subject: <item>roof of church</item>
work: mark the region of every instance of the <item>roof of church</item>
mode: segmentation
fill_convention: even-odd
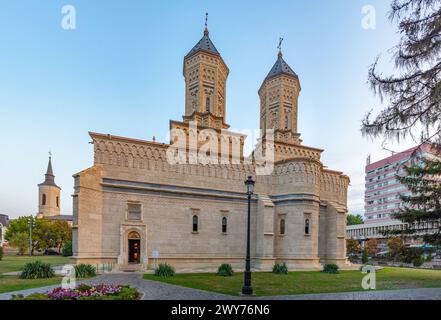
[[[39,186],[43,185],[54,186],[60,188],[56,185],[55,181],[55,177],[53,173],[52,165],[51,161],[51,157],[49,157],[49,160],[46,174],[45,175],[45,180],[43,183],[39,184]]]
[[[208,52],[209,53],[220,56],[220,54],[209,37],[209,33],[207,27],[204,31],[204,34],[202,38],[190,51],[185,57],[189,57],[200,51]]]
[[[265,80],[279,75],[284,74],[296,77],[298,77],[297,75],[291,68],[284,60],[281,52],[279,52],[277,61],[276,61],[274,65],[266,77]]]

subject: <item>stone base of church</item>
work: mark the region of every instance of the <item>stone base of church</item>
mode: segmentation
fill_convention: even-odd
[[[321,259],[320,261],[323,265],[326,264],[335,264],[341,269],[354,269],[354,267],[354,265],[349,262],[347,258],[335,258],[331,259]],[[359,268],[357,267],[355,267],[355,268]]]
[[[235,271],[240,272],[244,271],[245,262],[245,258],[182,258],[170,257],[168,258],[162,258],[154,259],[150,258],[146,264],[129,265],[132,268],[136,266],[138,271],[153,270],[158,264],[165,263],[172,265],[178,273],[214,272],[216,272],[220,265],[226,263],[231,264]],[[286,263],[289,270],[322,270],[325,263],[332,263],[336,264],[343,269],[348,269],[352,265],[345,259],[333,259],[321,260],[317,258],[289,259],[263,258],[253,258],[251,263],[253,271],[271,272],[275,263]],[[70,264],[81,264],[81,263],[101,266],[104,265],[112,265],[114,271],[123,271],[128,265],[119,264],[117,257],[102,257],[94,256],[88,257],[74,256],[70,258]]]

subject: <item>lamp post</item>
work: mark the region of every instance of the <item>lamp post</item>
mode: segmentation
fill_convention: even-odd
[[[253,290],[251,284],[251,274],[250,251],[250,215],[251,197],[253,193],[255,182],[250,175],[245,182],[246,189],[246,193],[248,198],[248,208],[247,231],[247,247],[246,260],[244,276],[244,285],[242,289],[242,295],[253,295]]]
[[[33,219],[31,216],[28,221],[29,229],[29,256],[32,256],[32,233],[33,223]]]

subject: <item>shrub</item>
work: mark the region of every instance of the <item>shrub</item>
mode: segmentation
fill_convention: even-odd
[[[66,242],[62,249],[62,254],[64,257],[68,257],[73,255],[72,248],[72,241],[67,241],[69,242]]]
[[[155,276],[165,277],[174,276],[175,272],[174,268],[170,265],[166,263],[162,264],[159,264],[155,271]]]
[[[81,278],[93,277],[96,276],[96,271],[95,267],[89,264],[80,264],[75,266],[75,271],[76,277]]]
[[[219,266],[217,274],[224,277],[228,276],[232,276],[234,272],[232,266],[229,264],[223,264]]]
[[[4,253],[3,248],[4,247],[0,246],[0,261],[2,260]]]
[[[288,274],[288,269],[286,263],[278,263],[274,265],[273,268],[272,272],[276,274]]]
[[[22,279],[38,279],[51,278],[54,276],[54,272],[50,264],[45,264],[38,260],[33,262],[28,263],[24,266],[23,270],[20,275],[21,280]]]
[[[337,274],[340,272],[338,271],[339,267],[335,264],[325,264],[323,269],[322,272],[332,274]]]
[[[423,265],[424,261],[424,257],[422,255],[418,255],[420,256],[415,257],[412,261],[413,266],[415,267],[419,267]]]
[[[365,264],[368,262],[368,253],[367,249],[364,249],[362,255],[362,263]]]

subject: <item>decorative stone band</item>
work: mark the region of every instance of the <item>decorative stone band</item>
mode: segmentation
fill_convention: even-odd
[[[163,195],[168,196],[190,198],[210,198],[215,200],[219,200],[239,202],[246,202],[247,198],[245,194],[236,192],[224,191],[202,188],[198,188],[170,185],[142,182],[120,180],[104,178],[101,185],[103,186],[104,191],[112,192],[139,193],[159,196]],[[269,197],[275,204],[286,204],[303,201],[308,201],[321,202],[318,196],[310,194],[285,194],[283,195],[270,195]],[[256,203],[258,195],[255,194],[251,200]]]

